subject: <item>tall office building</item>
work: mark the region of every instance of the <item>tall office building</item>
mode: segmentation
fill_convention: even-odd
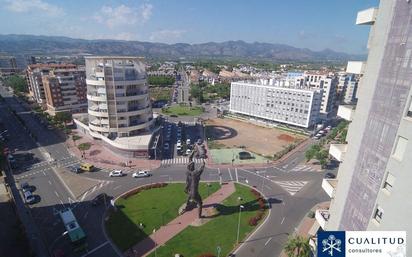
[[[141,58],[134,57],[108,56],[94,56],[90,57],[85,57],[86,63],[86,74],[88,109],[88,128],[90,135],[97,139],[101,139],[110,150],[115,153],[124,156],[136,157],[141,156],[147,156],[151,137],[151,130],[154,123],[152,111],[149,98],[145,67]]]
[[[307,128],[315,124],[319,121],[321,99],[323,92],[321,89],[300,89],[293,86],[289,87],[288,81],[270,81],[272,84],[257,82],[231,82],[230,108],[230,112],[244,115],[265,120],[269,122],[277,122],[300,127]]]
[[[337,148],[331,148],[331,154],[342,161],[336,181],[324,179],[322,186],[331,198],[331,205],[329,210],[318,210],[316,216],[319,223],[328,230],[406,230],[409,236],[412,232],[412,225],[410,221],[412,214],[412,202],[409,198],[412,193],[412,175],[411,171],[412,163],[412,58],[412,2],[403,0],[380,1],[379,9],[373,8],[358,12],[356,24],[361,25],[372,25],[368,40],[369,55],[366,63],[354,62],[348,62],[347,73],[364,73],[359,83],[357,110],[349,109],[345,106],[340,106],[340,115],[351,121],[347,136],[348,144]]]

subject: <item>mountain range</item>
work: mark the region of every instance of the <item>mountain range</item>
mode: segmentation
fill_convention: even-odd
[[[90,40],[56,36],[44,36],[8,34],[10,35],[0,35],[0,52],[17,55],[49,55],[53,54],[58,55],[79,55],[83,54],[104,55],[133,55],[142,56],[150,58],[184,58],[188,59],[199,58],[222,58],[245,59],[279,61],[336,61],[359,60],[365,59],[365,55],[356,55],[339,52],[328,49],[321,51],[315,51],[305,48],[299,48],[283,44],[263,43],[256,42],[252,43],[248,43],[243,41],[228,41],[219,43],[213,42],[194,44],[181,43],[171,44],[134,41],[112,40]]]

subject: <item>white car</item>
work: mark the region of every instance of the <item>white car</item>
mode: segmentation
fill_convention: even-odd
[[[182,149],[181,145],[177,145],[176,150],[179,151]]]
[[[114,170],[110,172],[109,175],[111,177],[122,177],[124,175],[122,171],[123,170]]]
[[[189,138],[186,140],[186,144],[189,145],[191,144],[191,140]]]
[[[143,171],[138,171],[133,173],[132,176],[133,178],[146,177],[152,176],[151,175],[148,170],[141,170]]]
[[[190,155],[191,154],[191,150],[189,149],[186,150],[186,155]]]
[[[31,192],[32,191],[26,191],[22,194],[24,195],[24,199],[25,203],[30,204],[34,203],[35,202],[35,198]]]

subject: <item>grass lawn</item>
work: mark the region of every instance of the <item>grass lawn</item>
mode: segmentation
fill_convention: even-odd
[[[187,196],[184,192],[184,184],[178,183],[171,183],[165,187],[155,189],[145,190],[126,199],[120,198],[116,203],[118,211],[111,214],[110,218],[106,223],[106,227],[109,235],[119,248],[124,251],[151,234],[154,228],[159,228],[163,223],[166,224],[178,216],[178,208],[186,201]],[[199,189],[202,198],[207,198],[208,189],[206,183],[201,183]],[[211,183],[209,190],[209,195],[221,188],[218,183]],[[144,229],[139,229],[139,223],[144,223]]]
[[[236,184],[236,192],[224,201],[222,206],[219,208],[221,215],[202,226],[198,227],[188,227],[164,245],[157,249],[157,256],[161,257],[172,256],[177,253],[181,254],[185,256],[195,257],[205,253],[211,253],[217,256],[216,247],[221,246],[221,252],[220,256],[227,256],[233,249],[236,243],[237,230],[239,214],[239,202],[238,197],[242,198],[242,204],[245,208],[242,210],[240,228],[240,240],[243,240],[255,227],[248,225],[249,219],[255,215],[258,208],[254,195],[250,192],[250,188]],[[149,257],[155,257],[153,252]]]
[[[149,90],[150,97],[156,101],[163,100],[168,101],[171,99],[172,91],[174,89],[167,87],[150,87]]]
[[[169,115],[189,116],[197,116],[203,113],[203,108],[201,107],[196,106],[196,107],[183,106],[179,105],[173,105],[175,106],[168,107],[162,110],[163,113]]]

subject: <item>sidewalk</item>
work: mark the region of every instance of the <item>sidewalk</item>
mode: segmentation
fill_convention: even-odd
[[[69,136],[65,143],[69,151],[78,158],[83,160],[85,162],[90,163],[100,168],[117,169],[131,168],[134,169],[147,169],[152,170],[160,167],[160,160],[153,160],[133,158],[126,158],[115,155],[103,146],[101,145],[99,141],[91,139],[88,135],[84,135],[76,129],[72,131],[77,135],[81,137],[81,139],[74,141],[72,140],[72,136]],[[76,147],[81,144],[84,143],[91,143],[91,148],[85,152],[84,150],[85,154],[82,159],[82,152]]]
[[[146,256],[150,254],[156,248],[164,244],[186,228],[194,222],[198,221],[197,212],[197,208],[194,209],[179,216],[175,219],[170,222],[166,225],[162,227],[157,231],[125,252],[124,255],[128,257]],[[214,205],[221,202],[235,192],[235,187],[233,182],[222,185],[221,189],[220,189],[211,195],[203,201],[203,215],[210,213]],[[202,219],[205,222],[207,222],[207,217]]]

